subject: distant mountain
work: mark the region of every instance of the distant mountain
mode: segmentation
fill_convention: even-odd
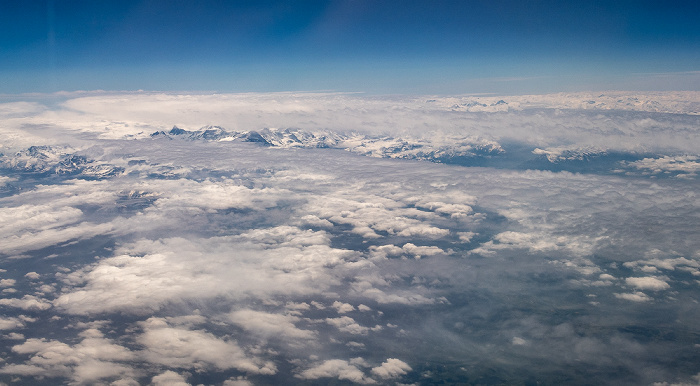
[[[90,179],[96,179],[107,178],[122,173],[124,168],[108,164],[99,163],[82,155],[75,154],[74,149],[66,147],[38,146],[32,146],[27,149],[20,151],[12,155],[4,155],[0,156],[0,168],[11,170],[15,172],[48,175],[63,175],[79,177]]]
[[[544,149],[536,148],[532,153],[537,155],[546,157],[547,160],[552,163],[559,163],[569,161],[588,161],[608,155],[608,151],[602,149],[590,147],[584,148],[554,148]]]
[[[327,130],[310,131],[299,129],[264,129],[257,131],[228,131],[218,126],[207,126],[195,131],[189,131],[181,129],[175,126],[169,132],[159,131],[151,134],[151,138],[161,138],[195,140],[251,142],[267,146],[290,148],[337,148],[368,156],[386,158],[418,159],[439,162],[455,158],[476,157],[489,157],[503,153],[504,149],[496,142],[478,138],[460,137],[419,138],[407,136],[395,137],[386,135],[372,136],[355,132],[349,133],[340,133]]]

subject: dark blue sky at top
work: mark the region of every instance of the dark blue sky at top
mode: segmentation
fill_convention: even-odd
[[[700,21],[700,3],[696,1],[380,1],[355,0],[339,1],[18,1],[0,0],[0,93],[45,92],[82,89],[132,90],[136,89],[163,90],[268,91],[309,90],[447,93],[493,92],[539,92],[581,90],[600,88],[661,89],[700,89]]]

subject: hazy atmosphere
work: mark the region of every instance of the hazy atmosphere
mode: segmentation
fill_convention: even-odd
[[[0,297],[0,385],[431,385],[700,385],[700,29],[696,2],[484,2],[458,1],[161,2],[157,1],[90,2],[86,1],[0,2]]]

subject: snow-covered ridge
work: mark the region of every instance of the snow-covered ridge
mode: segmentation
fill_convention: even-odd
[[[27,149],[17,152],[12,155],[0,155],[0,168],[9,169],[25,173],[48,174],[80,176],[86,178],[96,179],[105,178],[122,173],[124,168],[108,164],[98,163],[82,155],[75,154],[75,149],[68,147],[36,146],[32,146]]]
[[[465,137],[443,136],[431,138],[418,138],[409,136],[397,137],[382,135],[373,136],[355,132],[349,133],[341,133],[328,130],[310,131],[299,129],[266,129],[255,131],[228,131],[218,126],[206,126],[199,130],[189,131],[174,127],[169,132],[159,131],[151,134],[151,138],[161,138],[195,140],[252,142],[267,146],[286,148],[332,148],[341,149],[368,156],[386,158],[415,159],[428,160],[438,162],[443,159],[463,157],[480,157],[496,155],[505,152],[498,142],[472,137]]]
[[[573,148],[561,147],[556,147],[544,149],[537,148],[532,151],[533,154],[545,156],[549,162],[556,163],[567,161],[587,161],[591,159],[603,156],[609,153],[605,149],[593,147]]]

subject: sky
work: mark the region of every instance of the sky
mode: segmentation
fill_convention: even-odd
[[[247,92],[305,91],[318,90],[426,94],[504,93],[509,94],[616,89],[637,90],[700,90],[700,24],[696,22],[700,7],[696,1],[411,1],[160,1],[138,0],[116,1],[51,0],[26,2],[0,1],[0,94],[86,90],[131,90]]]

